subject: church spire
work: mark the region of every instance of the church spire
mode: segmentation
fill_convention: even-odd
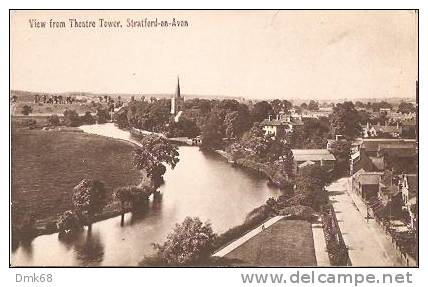
[[[180,91],[180,87],[179,76],[177,76],[177,85],[175,97],[178,98],[182,97],[181,96]]]

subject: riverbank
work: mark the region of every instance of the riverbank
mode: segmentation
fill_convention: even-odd
[[[38,236],[57,232],[55,223],[59,215],[65,211],[73,208],[71,198],[73,187],[84,178],[98,179],[105,183],[108,203],[103,212],[94,219],[98,221],[117,216],[120,212],[120,208],[112,199],[113,190],[120,186],[141,184],[141,173],[132,166],[132,156],[135,144],[122,140],[72,131],[13,129],[12,134],[12,225],[14,233],[13,239]]]
[[[266,176],[272,184],[281,189],[287,188],[287,179],[282,173],[276,166],[263,163],[256,162],[256,161],[243,158],[238,159],[234,160],[231,154],[223,150],[212,150],[224,158],[230,163],[236,166],[253,170],[258,172]]]

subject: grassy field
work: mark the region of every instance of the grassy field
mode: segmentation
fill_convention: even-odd
[[[96,107],[88,103],[59,104],[45,104],[41,103],[37,104],[30,102],[19,102],[13,105],[12,112],[13,116],[22,116],[22,109],[24,105],[30,106],[32,109],[31,115],[41,116],[42,115],[48,116],[53,114],[62,115],[66,109],[72,110],[76,111],[79,115],[83,115],[84,113],[88,111],[92,113],[96,113]]]
[[[79,183],[82,178],[103,180],[108,192],[109,202],[111,198],[112,190],[116,187],[125,185],[138,184],[140,180],[140,174],[132,165],[132,154],[134,147],[130,144],[120,141],[98,136],[81,133],[19,129],[13,129],[12,134],[12,197],[13,207],[12,224],[18,224],[25,214],[34,214],[37,220],[36,225],[39,229],[45,227],[47,223],[55,221],[58,215],[68,209],[73,209],[71,200],[73,187]]]
[[[237,266],[281,267],[286,266],[317,266],[312,231],[310,222],[302,220],[289,220],[283,219],[270,226],[238,247],[224,257],[230,261],[232,266]]]

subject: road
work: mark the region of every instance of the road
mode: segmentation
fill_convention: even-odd
[[[368,266],[403,266],[403,265],[394,248],[390,240],[372,218],[368,223],[365,217],[366,213],[364,203],[351,191],[349,183],[349,178],[341,178],[326,188],[329,194],[330,201],[332,202],[345,243],[348,246],[350,259],[353,266],[367,267]]]

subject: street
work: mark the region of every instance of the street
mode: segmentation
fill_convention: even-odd
[[[329,194],[330,200],[334,208],[339,225],[345,242],[348,247],[350,259],[353,266],[365,267],[368,266],[403,266],[402,262],[396,254],[395,248],[382,230],[372,218],[368,223],[365,217],[367,212],[364,204],[358,196],[352,193],[349,183],[349,178],[341,178],[330,185],[326,188]]]

